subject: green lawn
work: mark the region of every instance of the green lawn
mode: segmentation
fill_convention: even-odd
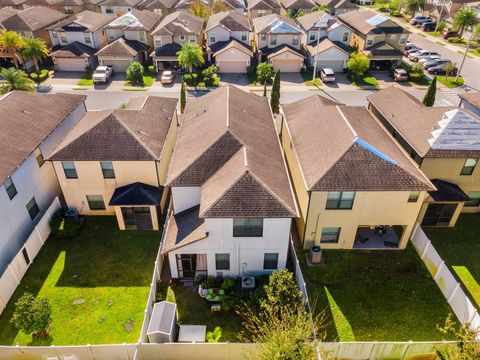
[[[159,284],[161,287],[160,293],[164,294],[164,298],[157,296],[157,301],[165,300],[173,302],[177,304],[177,320],[180,324],[199,325],[207,325],[207,331],[212,331],[217,326],[222,327],[222,337],[219,341],[239,342],[237,335],[241,329],[242,319],[232,311],[211,312],[209,304],[203,299],[199,295],[197,291],[198,286],[185,287],[181,282],[176,282],[170,285],[163,283]]]
[[[302,253],[300,260],[307,285],[310,301],[316,304],[316,311],[326,310],[327,328],[327,341],[429,341],[442,339],[442,335],[436,328],[436,324],[442,325],[451,310],[443,296],[413,247],[409,245],[405,251],[373,251],[323,250],[325,265],[313,267],[307,267]]]
[[[90,86],[94,84],[93,81],[92,77],[92,73],[90,72],[86,72],[80,79],[77,83],[77,85],[82,86]]]
[[[304,72],[300,72],[301,75],[304,81],[304,84],[307,86],[317,86],[317,87],[322,85],[322,82],[320,78],[318,77],[316,77],[314,82],[312,81],[313,75],[313,68],[309,68],[308,70]]]
[[[137,86],[138,87],[147,87],[151,86],[154,82],[155,81],[155,77],[153,76],[144,74],[143,79],[143,85]],[[128,81],[127,81],[123,84],[126,86],[130,86],[135,87],[135,85],[133,85]]]
[[[480,243],[479,239],[480,223],[480,214],[462,214],[454,228],[425,228],[425,232],[442,258],[462,284],[476,304],[478,309],[480,309],[480,263],[479,259],[480,253]]]
[[[376,80],[374,76],[365,76],[357,80],[353,80],[352,83],[355,86],[359,87],[368,86],[372,86],[376,87],[378,85],[378,81]]]
[[[17,343],[21,345],[52,344],[56,345],[132,343],[138,340],[142,324],[156,254],[160,239],[160,232],[144,231],[119,231],[115,216],[88,217],[83,225],[81,232],[77,237],[68,239],[49,238],[28,271],[0,318],[0,344],[13,345]],[[16,330],[10,322],[15,302],[26,290],[39,297],[47,298],[52,306],[52,322],[50,332],[50,338],[32,341],[32,337]],[[83,298],[84,303],[74,304],[75,299],[81,303]]]
[[[455,88],[463,85],[464,83],[464,79],[461,77],[460,76],[456,82],[455,80],[455,76],[449,76],[448,78],[445,76],[437,76],[437,80],[444,85],[451,89],[451,88]]]

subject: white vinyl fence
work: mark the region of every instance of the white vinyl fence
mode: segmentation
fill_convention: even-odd
[[[304,300],[308,310],[310,310],[310,304],[308,296],[307,288],[306,287],[306,283],[303,276],[300,265],[295,248],[295,246],[291,234],[290,236],[291,259],[291,260],[293,264],[295,277],[296,279],[297,284],[303,295]]]
[[[58,197],[56,197],[30,235],[20,250],[7,267],[0,277],[0,314],[2,313],[11,297],[31,264],[47,239],[51,232],[50,223],[51,216],[61,207]],[[29,262],[26,261],[28,257]]]
[[[472,303],[461,287],[460,283],[457,281],[430,241],[421,228],[418,223],[412,235],[411,240],[415,248],[435,281],[460,322],[463,324],[469,324],[471,329],[475,331],[480,330],[480,316]]]

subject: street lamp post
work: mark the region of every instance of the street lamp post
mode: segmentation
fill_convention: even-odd
[[[476,30],[474,26],[472,26],[471,29],[471,35],[466,48],[460,67],[457,72],[456,76],[455,81],[457,81],[463,68],[468,52],[469,51],[471,42],[472,42],[476,32]]]

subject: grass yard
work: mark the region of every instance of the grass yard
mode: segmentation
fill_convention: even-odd
[[[451,89],[454,88],[461,86],[464,84],[464,79],[461,77],[460,76],[456,82],[455,77],[456,76],[449,76],[448,78],[445,76],[437,76],[437,80],[441,83],[447,87]]]
[[[480,242],[478,237],[480,229],[480,214],[462,214],[456,224],[454,228],[425,228],[424,230],[438,252],[442,258],[450,268],[452,272],[462,284],[476,304],[478,309],[480,309],[480,263],[479,259],[480,253]]]
[[[315,81],[312,81],[313,75],[313,68],[308,68],[307,71],[303,71],[299,73],[302,77],[306,86],[320,86],[323,84],[320,78],[318,77],[315,78]]]
[[[77,85],[82,86],[89,86],[94,85],[91,72],[86,72],[79,80],[77,83]]]
[[[51,344],[60,345],[127,343],[132,343],[138,340],[142,324],[156,254],[160,239],[160,232],[144,231],[119,231],[115,216],[87,217],[80,234],[76,237],[67,239],[50,238],[40,251],[0,318],[0,344],[9,345],[47,345]],[[18,331],[10,322],[16,300],[26,291],[30,292],[39,297],[48,299],[52,307],[52,322],[49,334],[51,338],[32,341],[32,336]]]
[[[311,302],[316,303],[317,311],[326,310],[327,330],[327,341],[421,341],[442,340],[442,335],[436,328],[436,324],[442,325],[451,310],[440,291],[413,247],[409,245],[405,251],[369,251],[324,250],[325,265],[313,267],[306,266],[305,259],[302,253],[300,260]]]
[[[179,324],[200,325],[207,325],[207,331],[213,331],[216,326],[222,327],[222,337],[220,341],[238,342],[237,335],[241,328],[242,319],[232,310],[227,312],[211,312],[209,304],[203,299],[199,295],[197,291],[197,286],[186,287],[180,282],[176,282],[169,285],[165,283],[160,283],[161,288],[160,292],[164,296],[157,296],[157,301],[167,300],[177,304],[177,320]]]
[[[130,81],[125,81],[124,85],[126,86],[137,87],[147,87],[151,86],[154,82],[155,81],[155,77],[151,75],[144,74],[143,77],[143,85],[136,86],[131,84]]]
[[[353,85],[359,87],[369,86],[376,87],[378,86],[378,82],[374,76],[365,76],[359,79],[351,81]]]

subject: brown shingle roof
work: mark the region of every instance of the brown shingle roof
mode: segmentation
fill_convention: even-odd
[[[387,32],[390,33],[409,33],[404,28],[396,24],[385,16],[381,15],[369,10],[360,9],[362,10],[350,11],[336,16],[342,21],[354,29],[363,34],[382,34]],[[392,26],[386,27],[379,26],[385,22],[389,22]],[[371,21],[372,18],[375,18],[375,21]],[[380,20],[384,17],[384,21]]]
[[[286,9],[310,9],[315,6],[314,2],[310,0],[279,0],[282,6]]]
[[[296,217],[296,210],[277,135],[267,99],[256,95],[247,93],[233,86],[227,85],[211,93],[196,99],[189,100],[186,108],[168,176],[167,185],[172,186],[202,186],[200,211],[200,215],[210,217],[235,216]],[[251,202],[250,206],[243,205],[247,199]],[[239,202],[240,197],[245,198]]]
[[[275,0],[247,0],[249,10],[271,10],[280,9],[280,4]]]
[[[432,190],[433,186],[408,156],[388,133],[364,107],[348,107],[317,95],[283,106],[285,120],[307,189],[315,191],[395,191]]]
[[[149,10],[156,9],[160,9],[164,8],[169,9],[173,8],[176,2],[176,0],[144,0],[139,5],[139,6]]]
[[[208,22],[206,28],[206,32],[218,26],[222,27],[229,31],[251,31],[250,22],[248,18],[237,13],[233,11],[225,11],[227,12],[216,13],[209,17]]]
[[[101,14],[93,11],[85,10],[68,18],[53,26],[52,26],[47,30],[62,31],[66,27],[71,24],[77,24],[81,26],[86,28],[86,30],[90,32],[94,32],[101,28],[113,20],[115,16],[111,15]]]
[[[199,207],[197,206],[180,213],[172,214],[168,221],[165,238],[161,251],[164,254],[174,250],[201,240],[206,238],[204,219],[199,217]]]
[[[60,21],[68,16],[58,11],[44,7],[31,7],[17,13],[3,21],[1,25],[7,30],[16,31],[36,31]]]
[[[132,6],[132,7],[137,5],[143,0],[105,0],[99,5],[104,6]]]
[[[138,54],[138,48],[143,46],[145,48],[141,50],[147,50],[147,45],[143,44],[138,41],[126,40],[121,37],[99,50],[95,55],[100,56],[118,56],[133,57]]]
[[[306,45],[306,48],[309,53],[313,56],[331,48],[335,48],[349,55],[348,51],[336,44],[327,38],[325,38],[319,41],[318,45],[314,43],[310,45]]]
[[[463,100],[471,104],[475,107],[479,109],[480,109],[480,92],[468,92],[470,93],[465,93],[459,94],[459,97]]]
[[[177,11],[166,16],[165,17],[152,32],[152,35],[188,35],[192,34],[199,35],[202,30],[204,19],[193,15],[187,11],[183,10],[181,11]]]
[[[116,161],[157,160],[161,158],[164,142],[175,115],[178,100],[173,98],[167,98],[147,96],[130,100],[126,109],[122,109],[88,112],[53,151],[48,160],[90,161],[103,160]]]
[[[71,112],[85,100],[86,96],[69,94],[49,94],[22,92],[12,92],[0,98],[0,112],[2,115],[0,118],[0,183],[3,183],[6,178],[11,175],[16,168],[23,162],[32,151],[38,147]]]
[[[12,8],[5,7],[0,9],[0,23],[12,16],[19,12],[21,10],[19,10]],[[1,23],[0,25],[1,27]]]
[[[313,28],[317,29],[319,29],[315,26],[322,16],[330,16],[329,14],[322,10],[312,12],[297,18],[297,21],[304,29],[309,30]],[[330,24],[334,23],[336,21],[332,16],[332,20],[328,23]]]

